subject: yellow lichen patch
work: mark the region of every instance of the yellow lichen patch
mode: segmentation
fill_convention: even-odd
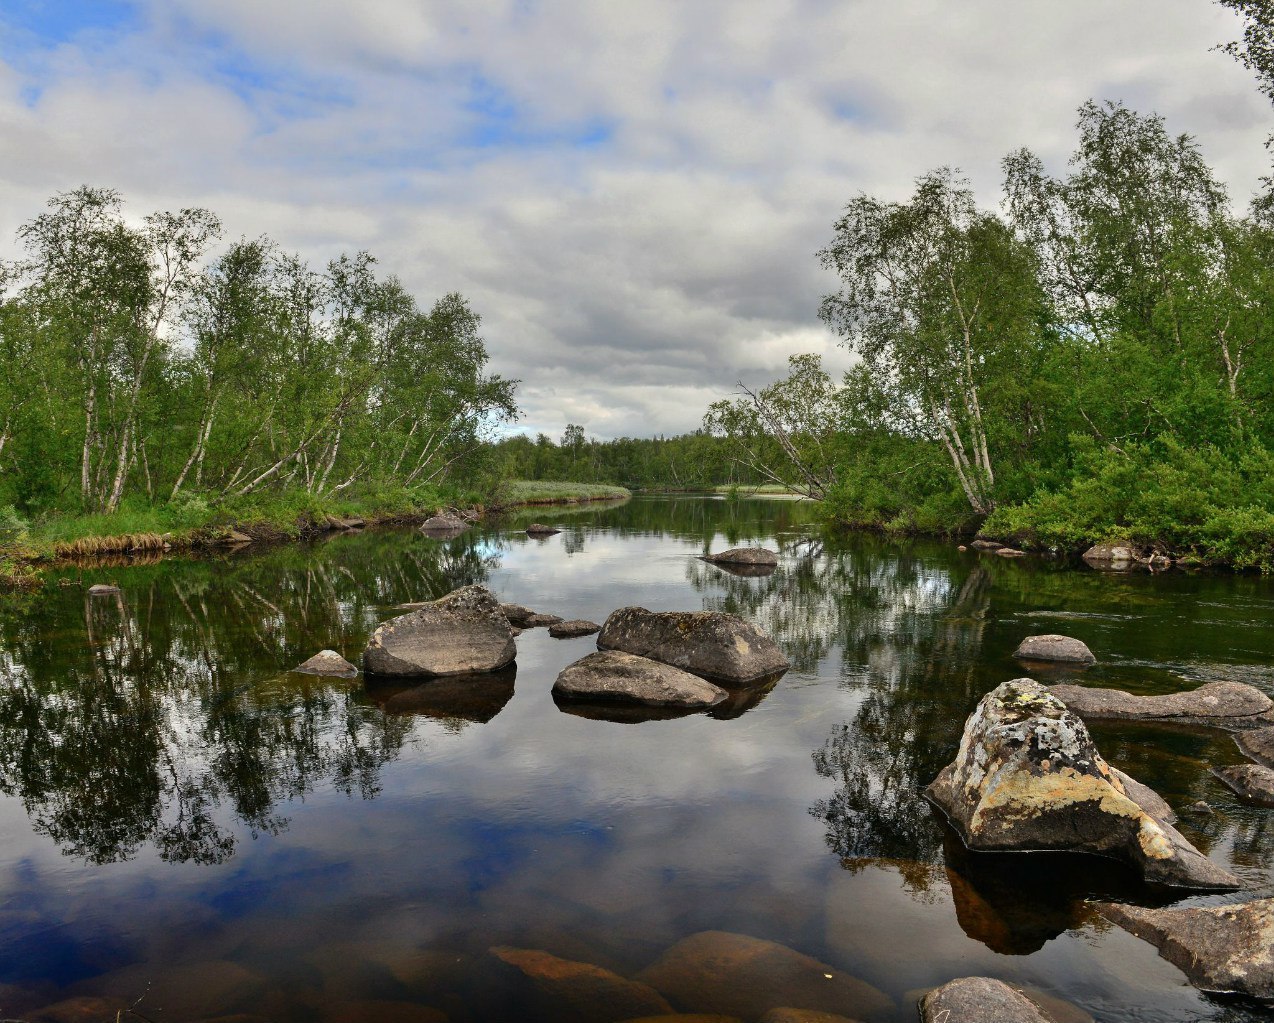
[[[734,637],[734,645],[737,652],[744,656],[751,655],[751,645],[741,636]]]

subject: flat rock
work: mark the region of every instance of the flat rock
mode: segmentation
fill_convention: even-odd
[[[1086,665],[1095,663],[1096,659],[1088,647],[1080,640],[1057,634],[1046,634],[1025,637],[1012,655],[1019,660],[1042,662],[1056,662],[1080,664]]]
[[[786,671],[790,664],[775,642],[751,624],[735,616],[719,612],[652,612],[640,607],[626,607],[615,611],[607,619],[596,642],[600,650],[613,649],[662,662],[705,678],[735,683],[746,683]]]
[[[701,556],[701,560],[716,564],[775,567],[778,563],[778,557],[777,553],[764,548],[733,548],[723,552]]]
[[[708,708],[723,702],[728,696],[725,690],[695,675],[660,662],[618,651],[604,650],[589,655],[569,665],[560,672],[553,688],[553,694],[560,697],[588,700],[616,700],[665,707],[692,708]]]
[[[358,668],[335,651],[325,648],[292,670],[297,673],[327,676],[351,677],[357,674]]]
[[[670,1014],[674,1009],[653,987],[641,982],[627,979],[596,965],[563,959],[544,951],[498,946],[490,950],[493,955],[518,970],[530,980],[546,1017],[558,1020],[575,1020],[608,1023],[645,1016]]]
[[[560,530],[552,526],[541,523],[533,523],[527,526],[525,532],[529,535],[535,537],[545,537],[558,534]]]
[[[554,638],[564,639],[569,638],[579,638],[600,632],[601,626],[594,622],[581,619],[574,619],[551,623],[548,628],[549,635]]]
[[[997,541],[982,539],[974,539],[968,546],[975,550],[986,551],[995,551],[1005,546]]]
[[[1005,558],[1018,558],[1027,556],[1025,551],[1008,547],[1001,547],[992,552],[997,556]]]
[[[1157,947],[1161,956],[1182,970],[1191,984],[1203,991],[1244,995],[1265,1001],[1274,1001],[1274,899],[1267,898],[1239,905],[1174,909],[1150,909],[1109,903],[1098,906],[1099,911],[1110,920]]]
[[[1230,890],[1240,886],[1236,878],[1204,857],[1167,821],[1155,817],[1100,756],[1081,718],[1036,681],[1024,678],[1006,682],[984,697],[966,723],[957,757],[926,790],[926,795],[943,810],[970,849],[1005,851],[1067,851],[1097,854],[1119,859],[1140,871],[1148,882],[1197,890]]]
[[[925,995],[920,1004],[920,1016],[923,1023],[1054,1023],[1053,1018],[1027,997],[1004,982],[986,977],[968,977],[951,981]]]
[[[831,966],[778,943],[730,932],[706,931],[689,936],[669,948],[658,961],[637,975],[639,979],[651,984],[679,1007],[755,1020],[777,1006],[870,1017],[892,1013],[893,1001],[874,987]]]
[[[1262,727],[1257,729],[1242,732],[1236,736],[1236,742],[1242,752],[1250,758],[1265,766],[1274,767],[1274,727]]]
[[[1258,689],[1242,683],[1222,681],[1205,684],[1193,690],[1158,696],[1139,696],[1115,689],[1096,688],[1066,684],[1052,686],[1049,691],[1080,717],[1096,719],[1155,720],[1207,725],[1230,729],[1256,728],[1269,725],[1269,716],[1274,703]]]
[[[522,629],[551,626],[562,621],[561,617],[556,615],[537,612],[523,605],[508,603],[503,603],[499,607],[512,626]]]
[[[1274,807],[1274,769],[1260,765],[1240,765],[1218,769],[1213,772],[1220,780],[1246,801],[1263,806]]]
[[[516,655],[516,647],[509,623],[494,595],[482,586],[470,584],[405,615],[390,619],[375,630],[364,653],[363,668],[370,674],[394,676],[444,676],[497,671],[512,662]]]
[[[111,584],[94,584],[89,587],[87,592],[91,596],[104,596],[120,594],[122,590],[118,586]]]

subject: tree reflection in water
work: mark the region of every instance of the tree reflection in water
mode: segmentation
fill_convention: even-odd
[[[356,657],[383,610],[401,602],[435,598],[460,585],[487,580],[499,557],[499,543],[473,534],[438,544],[404,532],[279,550],[264,558],[169,562],[131,567],[127,595],[90,599],[78,588],[51,588],[44,599],[3,608],[0,624],[0,791],[21,800],[35,830],[50,837],[66,855],[97,863],[127,860],[149,843],[165,861],[218,863],[234,854],[237,829],[276,834],[289,823],[279,806],[323,787],[368,800],[378,794],[383,766],[399,755],[412,718],[384,713],[361,694],[361,683],[289,674],[289,669],[313,653],[317,641]],[[368,544],[377,545],[377,557],[366,557]]]

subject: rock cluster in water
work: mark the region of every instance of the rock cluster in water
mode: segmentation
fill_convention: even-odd
[[[786,670],[790,664],[775,642],[751,624],[736,616],[718,612],[653,612],[640,607],[626,607],[613,612],[607,619],[597,640],[599,649],[612,649],[662,662],[708,679],[743,685]]]
[[[617,651],[603,650],[589,655],[569,665],[560,672],[553,687],[553,695],[568,698],[602,700],[622,700],[658,706],[704,709],[715,706],[727,698],[725,690],[697,676],[654,660]]]

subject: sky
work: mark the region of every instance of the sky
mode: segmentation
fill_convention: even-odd
[[[837,285],[815,258],[842,207],[859,192],[903,200],[918,175],[943,164],[960,168],[987,207],[1000,203],[1000,158],[1025,145],[1061,174],[1075,142],[1076,109],[1088,98],[1118,100],[1196,138],[1242,208],[1267,169],[1274,114],[1247,71],[1212,46],[1240,36],[1240,21],[1208,0],[645,0],[451,0],[5,0],[0,5],[0,258],[17,255],[13,234],[53,193],[87,184],[120,189],[132,215],[202,204],[222,217],[228,238],[267,234],[319,266],[343,252],[370,251],[425,304],[459,290],[481,315],[493,371],[520,379],[521,431],[559,436],[568,421],[601,438],[678,433],[698,427],[708,403],[783,377],[789,355],[816,351],[838,372],[851,358],[817,319],[818,299]]]

